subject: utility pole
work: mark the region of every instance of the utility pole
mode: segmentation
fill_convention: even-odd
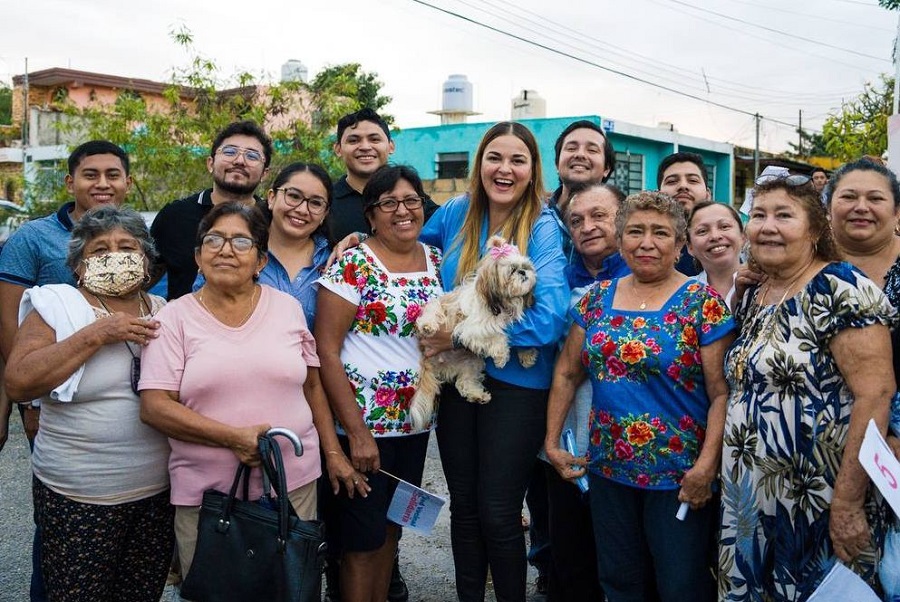
[[[754,173],[753,177],[755,179],[759,174],[759,149],[760,127],[760,123],[761,117],[757,112],[754,116],[755,120],[755,138],[754,161]]]
[[[895,70],[895,77],[893,95],[893,107],[892,114],[894,115],[898,114],[898,107],[900,107],[900,79],[900,48],[897,47],[900,45],[900,14],[898,14],[897,32],[894,43],[893,55],[893,59]]]
[[[798,119],[798,154],[801,158],[803,155],[803,146],[802,148],[803,141],[802,118],[802,109],[800,109]]]
[[[30,165],[28,152],[30,131],[29,133],[30,112],[29,107],[29,87],[28,60],[26,56],[25,61],[25,69],[23,91],[23,112],[22,135],[22,154],[23,176],[23,196],[27,207],[32,191],[29,190],[29,165]]]

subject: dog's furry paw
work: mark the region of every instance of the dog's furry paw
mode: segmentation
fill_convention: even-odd
[[[508,363],[509,359],[509,349],[503,349],[502,351],[495,354],[490,357],[494,362],[497,368],[502,368]]]
[[[530,368],[534,366],[536,362],[538,355],[538,350],[534,348],[530,348],[528,349],[518,350],[517,353],[519,361],[524,368]]]

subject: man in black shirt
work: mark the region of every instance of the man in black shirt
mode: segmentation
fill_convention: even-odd
[[[213,179],[213,187],[168,204],[157,215],[151,227],[151,232],[160,256],[155,275],[161,276],[164,271],[168,274],[168,299],[172,300],[190,292],[198,271],[194,256],[198,226],[202,219],[214,205],[231,201],[250,204],[255,202],[254,192],[262,179],[267,174],[272,154],[272,141],[260,127],[252,121],[243,121],[230,124],[218,134],[212,144],[207,162],[207,168]]]
[[[390,155],[394,152],[394,146],[387,123],[372,109],[367,108],[344,116],[338,122],[334,152],[345,164],[346,174],[334,182],[333,199],[329,216],[334,241],[340,241],[353,232],[372,233],[363,211],[362,192],[371,175],[379,168],[387,163]],[[439,206],[430,199],[425,199],[424,211],[426,220]]]

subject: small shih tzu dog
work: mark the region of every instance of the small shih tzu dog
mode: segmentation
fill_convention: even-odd
[[[488,250],[473,273],[451,292],[429,301],[416,321],[418,336],[430,336],[443,327],[452,330],[453,338],[462,347],[443,352],[431,358],[422,358],[418,388],[411,402],[411,418],[414,426],[421,428],[427,424],[432,414],[441,383],[455,381],[457,391],[469,401],[483,403],[490,401],[490,394],[483,386],[484,357],[490,357],[500,369],[509,361],[510,349],[504,328],[521,319],[525,309],[533,305],[536,274],[533,263],[516,248],[498,235],[488,240]],[[533,366],[537,357],[537,349],[525,349],[517,352],[519,360],[526,369]]]

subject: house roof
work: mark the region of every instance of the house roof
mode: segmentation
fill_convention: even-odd
[[[126,77],[62,68],[51,68],[27,74],[29,85],[46,87],[63,86],[79,87],[84,86],[93,86],[136,91],[156,94],[160,94],[171,84],[144,79]],[[14,85],[19,86],[25,84],[26,74],[13,76]],[[190,88],[182,87],[182,95],[188,97],[193,96],[193,92]]]

